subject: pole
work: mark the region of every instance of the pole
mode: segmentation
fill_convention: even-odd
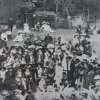
[[[88,6],[88,23],[89,25],[90,17],[90,11]]]
[[[95,29],[96,27],[96,13],[95,15]]]

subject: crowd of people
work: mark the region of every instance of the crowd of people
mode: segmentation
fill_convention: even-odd
[[[14,46],[9,47],[6,45],[4,46],[0,45],[0,87],[2,87],[0,94],[0,99],[3,100],[99,100],[100,98],[100,63],[97,57],[95,50],[92,49],[92,44],[90,40],[91,36],[89,33],[88,27],[85,31],[86,34],[84,36],[81,30],[81,29],[80,25],[77,30],[77,35],[75,35],[73,40],[65,41],[62,42],[62,37],[60,37],[56,40],[52,39],[54,38],[48,34],[45,37],[45,38],[40,41],[37,39],[33,42],[32,43],[29,37],[25,42],[24,40],[23,46],[14,45]],[[77,42],[74,41],[74,39],[77,39]]]

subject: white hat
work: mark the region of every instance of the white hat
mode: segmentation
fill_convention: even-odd
[[[85,54],[83,54],[82,57],[82,59],[87,59],[89,57]]]
[[[61,49],[66,51],[66,45],[63,45],[61,48]]]
[[[98,86],[100,86],[100,80],[96,81],[95,85]]]
[[[20,46],[20,45],[21,44],[17,43],[13,46],[17,47]]]
[[[39,40],[36,38],[34,38],[34,41]]]
[[[49,44],[48,43],[47,48],[54,48],[54,44]]]
[[[93,54],[91,57],[92,60],[96,60],[94,59],[98,58],[97,55]]]
[[[28,49],[25,49],[25,52],[28,52]]]
[[[43,21],[42,24],[47,24],[47,22],[45,21]]]
[[[41,47],[43,46],[40,46],[36,47],[36,50],[43,48]]]
[[[18,33],[23,33],[23,31],[21,30],[19,30]]]
[[[100,75],[97,75],[93,78],[96,80],[100,80]]]
[[[54,87],[50,85],[50,86],[47,87],[47,92],[55,92],[55,91]]]
[[[31,45],[27,48],[32,49],[30,48],[35,48],[35,46],[33,45]]]

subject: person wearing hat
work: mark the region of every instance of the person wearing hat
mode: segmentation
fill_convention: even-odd
[[[11,30],[8,29],[6,32],[8,39],[9,40],[11,40],[12,39],[12,35]]]
[[[28,37],[26,41],[24,41],[24,44],[28,45],[28,46],[32,45],[30,37],[29,39]]]
[[[40,66],[43,68],[44,60],[44,56],[43,52],[41,48],[38,48],[36,51],[35,58],[35,62],[37,67]]]
[[[30,57],[28,49],[25,49],[24,55],[25,59],[25,62],[26,64],[30,64]]]
[[[31,64],[31,67],[29,69],[30,73],[32,76],[33,81],[35,82],[38,77],[39,77],[38,74],[38,69],[36,65],[35,64]]]
[[[17,53],[14,57],[13,69],[14,68],[19,68],[21,64],[21,56],[18,54]]]
[[[91,29],[89,24],[88,24],[85,29],[85,33],[88,35],[90,35],[90,29]]]
[[[73,57],[69,56],[66,58],[67,68],[67,74],[68,80],[70,83],[73,79],[73,74],[72,70],[74,69],[71,68],[72,58]]]
[[[58,45],[61,46],[61,37],[58,37]]]
[[[77,34],[80,34],[78,35],[82,34],[81,30],[82,32],[82,29],[81,25],[78,25],[77,30]]]
[[[40,24],[40,22],[37,22],[34,27],[35,31],[39,32],[41,27]]]
[[[70,100],[71,97],[74,91],[74,89],[73,88],[68,86],[68,84],[66,84],[66,88],[65,86],[61,94],[65,99],[66,100]],[[74,97],[74,99],[75,99],[75,98]]]
[[[2,83],[4,83],[5,78],[6,68],[5,67],[1,67],[0,70],[0,79],[2,79]]]
[[[76,64],[75,68],[76,66],[75,74],[76,72],[76,75],[75,78],[76,76],[75,80],[75,84],[78,86],[84,87],[85,77],[85,67],[83,63],[84,62],[79,61],[79,62],[80,63]]]
[[[84,49],[84,54],[89,55],[91,58],[92,54],[92,46],[90,41],[88,42],[87,43]]]
[[[48,63],[50,59],[50,52],[49,51],[45,51],[44,56],[45,56],[44,61],[44,65],[45,67],[47,61]]]
[[[96,73],[93,79],[95,83],[96,86],[100,84],[100,72],[98,71],[96,71]]]
[[[44,39],[44,40],[46,43],[47,44],[51,43],[53,39],[51,35],[50,37],[50,34],[47,34]]]
[[[23,27],[24,26],[23,34],[24,32],[25,34],[28,33],[29,35],[30,31],[30,28],[28,24],[29,23],[24,23]]]
[[[8,40],[8,38],[6,33],[5,32],[1,34],[0,33],[1,37],[0,36],[1,40],[5,41],[6,43]]]
[[[47,88],[47,92],[43,94],[42,99],[40,100],[60,100],[60,94],[56,92],[55,91],[54,87],[51,85],[50,84]]]
[[[27,93],[27,95],[25,99],[26,100],[36,100],[34,92],[33,93],[30,89]]]
[[[10,17],[10,19],[8,21],[8,26],[10,29],[12,33],[12,31],[13,27],[15,23],[12,17]]]
[[[68,83],[67,78],[67,73],[64,71],[63,70],[61,81],[60,85],[63,86],[64,86],[64,84]]]
[[[51,84],[54,82],[55,72],[55,66],[54,62],[51,62],[49,67],[47,71],[47,75],[48,83]]]
[[[95,74],[95,71],[92,65],[92,68],[88,70],[88,72],[85,79],[85,88],[87,88],[88,90],[90,83],[93,83],[93,78]]]
[[[6,51],[4,47],[0,47],[0,58],[3,58],[1,59],[0,60],[0,66],[2,63],[3,62],[6,60]]]
[[[75,49],[76,55],[81,56],[83,53],[83,47],[81,50],[81,45],[80,44],[76,44],[75,47]]]
[[[32,79],[32,75],[31,74],[27,76],[26,77],[26,86],[27,90],[33,90],[31,91],[36,92],[36,84],[34,80]]]
[[[12,86],[13,84],[15,87],[16,83],[15,79],[16,75],[16,71],[11,68],[6,69],[8,70],[5,74],[5,78],[4,83],[7,84],[8,87]]]

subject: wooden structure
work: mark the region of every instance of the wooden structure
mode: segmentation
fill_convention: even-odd
[[[21,25],[22,22],[22,24],[26,22],[31,26],[29,27],[34,27],[34,25],[38,22],[40,22],[41,25],[43,21],[47,21],[50,22],[50,26],[55,27],[56,19],[57,19],[57,15],[55,13],[48,11],[50,12],[46,11],[36,11],[34,12],[26,12],[22,14],[23,13],[18,13],[17,16],[17,23],[18,21]]]
[[[20,10],[22,8],[26,6],[30,6],[28,7],[32,6],[33,3],[34,5],[34,1],[36,2],[36,0],[6,0],[0,0],[0,24],[5,23],[7,23],[10,17],[11,17],[11,15],[16,22],[16,12],[17,14]]]

